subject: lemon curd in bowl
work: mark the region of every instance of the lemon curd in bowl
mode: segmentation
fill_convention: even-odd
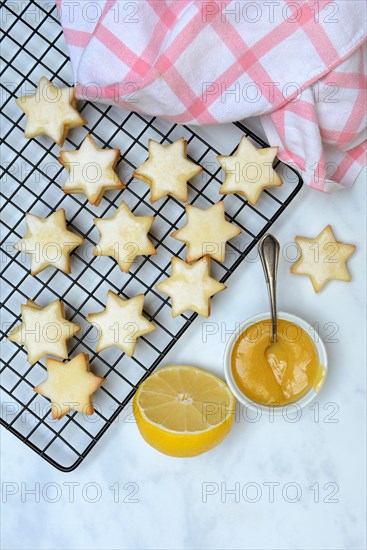
[[[304,405],[312,400],[322,387],[326,373],[326,354],[324,346],[314,329],[301,319],[290,314],[279,313],[277,345],[273,348],[271,344],[271,321],[268,314],[261,314],[250,319],[241,325],[240,329],[232,338],[227,347],[225,359],[225,372],[228,384],[239,400],[245,404],[253,403],[263,406],[281,407],[296,402]]]

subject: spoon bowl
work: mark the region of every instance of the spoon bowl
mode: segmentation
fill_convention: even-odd
[[[271,338],[271,342],[265,351],[265,356],[269,365],[270,366],[279,385],[281,385],[288,363],[288,355],[282,344],[277,341],[277,318],[276,295],[276,283],[280,246],[276,238],[272,234],[267,234],[259,241],[258,248],[260,257],[268,290],[272,324]]]
[[[266,348],[264,353],[267,361],[269,365],[272,370],[278,384],[282,387],[282,382],[284,378],[289,361],[289,359],[287,351],[284,347],[281,342],[277,341],[272,343]]]
[[[325,349],[321,343],[320,351],[317,346],[312,346],[307,337],[307,332],[316,345],[318,336],[305,322],[288,314],[280,314],[279,331],[280,338],[278,340],[278,325],[276,301],[276,280],[280,246],[276,238],[269,233],[260,239],[258,247],[268,290],[270,309],[271,329],[269,338],[265,332],[265,337],[259,339],[258,360],[256,360],[255,350],[253,342],[250,337],[246,342],[248,327],[240,326],[241,331],[230,341],[229,352],[227,347],[225,362],[225,373],[227,382],[239,401],[254,403],[251,398],[257,399],[261,409],[276,410],[282,410],[289,405],[307,402],[306,396],[315,396],[321,388],[326,375],[326,356]],[[294,321],[302,330],[299,344],[294,343],[283,333],[285,321]],[[239,346],[243,346],[240,352],[235,351],[235,362],[239,361],[240,365],[235,375],[240,378],[237,386],[232,368],[232,357],[236,340],[240,338],[242,332],[245,339],[245,344],[239,339]],[[251,397],[244,396],[246,389]],[[310,364],[311,374],[306,370]],[[251,352],[245,352],[246,347]],[[264,381],[267,376],[268,382]]]
[[[324,375],[322,381],[316,388],[311,387],[308,392],[299,399],[291,403],[280,406],[260,404],[250,399],[238,386],[235,380],[232,369],[232,356],[234,347],[237,340],[244,330],[260,321],[268,320],[272,317],[270,311],[258,314],[247,319],[240,324],[232,335],[227,343],[224,354],[224,373],[226,381],[237,400],[243,405],[266,415],[283,415],[287,420],[288,414],[296,413],[299,417],[302,414],[301,409],[308,407],[318,395],[323,386],[328,370],[328,360],[326,350],[324,343],[319,335],[311,324],[305,320],[293,314],[282,311],[278,312],[279,318],[297,325],[305,331],[313,341],[317,351],[319,362],[324,368]]]

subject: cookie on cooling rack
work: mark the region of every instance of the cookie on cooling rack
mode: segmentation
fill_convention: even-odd
[[[68,358],[68,353],[66,342],[80,330],[80,326],[65,319],[64,304],[59,299],[52,302],[45,307],[40,306],[28,299],[26,303],[21,305],[22,319],[22,323],[13,329],[8,336],[9,340],[25,347],[28,353],[28,360],[32,365],[38,361],[45,355],[54,355],[63,359]]]
[[[109,347],[116,346],[128,355],[132,356],[134,352],[137,340],[141,336],[152,332],[156,327],[143,315],[144,295],[141,294],[129,299],[125,300],[113,292],[108,290],[106,306],[102,312],[92,313],[87,316],[87,321],[97,328],[99,335],[96,351],[99,352]]]
[[[248,138],[244,136],[241,140],[239,145],[234,155],[230,156],[218,156],[217,159],[223,170],[226,174],[225,180],[220,189],[220,194],[228,194],[237,193],[244,196],[250,204],[255,205],[264,189],[271,187],[277,187],[282,185],[282,180],[272,166],[275,157],[278,151],[278,147],[256,148]]]
[[[310,277],[314,289],[317,294],[330,280],[338,280],[346,282],[351,282],[351,277],[346,264],[347,260],[356,249],[355,245],[346,244],[336,241],[334,234],[330,225],[327,225],[316,238],[309,238],[297,236],[295,239],[300,251],[300,258],[292,265],[291,270],[292,274],[307,275]]]
[[[86,353],[81,353],[69,361],[63,362],[49,358],[46,360],[47,378],[33,390],[51,401],[52,418],[58,420],[73,410],[89,415],[94,413],[92,394],[101,386],[105,379],[94,374],[90,371],[89,358]]]
[[[126,187],[119,178],[114,170],[117,162],[120,157],[120,150],[116,148],[114,149],[100,149],[89,134],[83,141],[79,149],[75,151],[60,151],[59,162],[66,168],[69,173],[68,179],[62,188],[65,193],[69,194],[84,193],[91,204],[98,206],[106,190],[123,189]]]
[[[167,195],[169,195],[180,201],[186,202],[188,198],[187,182],[201,171],[202,167],[187,159],[187,141],[182,138],[166,147],[150,138],[148,144],[149,158],[133,173],[134,177],[148,184],[151,190],[151,202],[154,202]]]
[[[114,214],[111,218],[95,218],[94,222],[101,236],[100,240],[92,253],[96,256],[110,256],[114,257],[122,272],[128,272],[132,264],[137,256],[146,255],[153,255],[157,252],[149,238],[148,233],[154,220],[154,216],[135,216],[131,211],[125,202],[122,202]]]
[[[79,113],[76,108],[77,104],[75,88],[56,88],[47,78],[41,77],[35,94],[20,97],[16,99],[16,103],[27,116],[25,131],[25,138],[32,138],[42,135],[47,135],[59,146],[63,145],[69,129],[84,125],[86,122]]]
[[[70,257],[70,253],[76,248],[81,245],[84,239],[79,235],[72,232],[67,229],[64,209],[60,209],[55,212],[46,218],[42,218],[29,213],[26,214],[27,233],[24,238],[13,245],[19,251],[30,255],[31,261],[31,274],[35,275],[50,266],[54,267],[66,273],[71,273]]]
[[[187,245],[187,252],[186,261],[190,262],[207,255],[220,262],[224,262],[225,258],[225,243],[239,234],[242,230],[236,225],[226,221],[223,200],[206,209],[197,208],[191,205],[186,205],[186,211],[187,223],[180,229],[174,232],[171,236]]]
[[[189,264],[177,257],[173,257],[171,261],[172,275],[155,286],[157,289],[171,297],[172,301],[172,316],[175,317],[189,310],[194,311],[206,317],[210,316],[210,298],[217,293],[226,288],[226,286],[210,276],[210,257],[207,256],[200,259],[195,263]]]
[[[64,305],[60,300],[55,300],[43,308],[29,299],[26,303],[21,305],[22,322],[9,333],[8,339],[26,348],[28,355],[29,364],[33,364],[47,354],[56,356],[64,359],[68,357],[67,342],[73,335],[80,331],[80,327],[76,324],[69,321],[65,318]]]

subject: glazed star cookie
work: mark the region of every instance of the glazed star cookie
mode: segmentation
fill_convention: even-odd
[[[186,202],[188,198],[187,182],[202,170],[202,168],[186,158],[187,154],[187,142],[182,138],[166,147],[151,139],[148,143],[149,158],[134,172],[134,177],[148,184],[151,189],[151,202],[154,202],[167,195],[169,195],[181,201]]]
[[[190,265],[177,257],[173,257],[171,263],[172,275],[156,285],[157,289],[171,297],[172,301],[172,316],[175,317],[183,313],[188,310],[192,310],[206,317],[210,316],[210,298],[217,293],[226,288],[226,286],[210,276],[210,257],[207,256]]]
[[[76,108],[77,101],[75,88],[56,88],[47,78],[42,77],[39,83],[35,94],[21,97],[15,100],[21,110],[27,115],[27,119],[24,134],[26,138],[32,138],[42,135],[47,135],[59,146],[63,145],[69,129],[77,127],[86,124],[86,120],[83,119]]]
[[[34,391],[51,400],[51,410],[53,419],[60,419],[68,413],[74,410],[87,415],[93,415],[94,409],[92,395],[103,383],[105,379],[94,374],[90,371],[89,358],[86,353],[81,353],[69,361],[63,362],[48,358],[46,361],[47,375],[47,379],[33,389]]]
[[[114,170],[117,162],[120,157],[120,149],[99,149],[91,136],[87,135],[83,141],[79,149],[75,151],[61,151],[59,161],[69,172],[68,179],[62,188],[64,192],[69,194],[76,193],[84,193],[91,204],[98,206],[105,191],[116,189],[124,189],[125,185],[120,180]]]
[[[283,182],[272,166],[273,162],[279,147],[256,148],[246,136],[243,136],[235,154],[231,156],[218,156],[217,160],[226,174],[226,178],[220,189],[221,194],[237,193],[244,196],[250,204],[255,205],[257,202],[264,188],[281,186]]]
[[[54,267],[66,273],[71,273],[70,258],[70,253],[76,248],[81,245],[84,239],[80,236],[72,232],[67,229],[64,209],[60,209],[46,218],[41,218],[27,212],[26,216],[27,232],[24,238],[13,245],[17,250],[30,255],[31,261],[31,274],[35,275],[50,266]]]
[[[99,335],[96,351],[99,352],[112,346],[117,346],[129,356],[133,355],[138,338],[155,330],[155,325],[146,319],[143,313],[144,297],[143,293],[132,298],[125,300],[113,292],[108,291],[106,307],[104,311],[97,313],[92,313],[87,316],[87,321],[97,328]]]
[[[93,252],[94,256],[110,256],[114,257],[122,272],[128,272],[132,264],[137,256],[146,255],[153,255],[157,252],[150,240],[148,234],[154,220],[154,216],[135,216],[130,210],[126,203],[122,202],[114,214],[111,218],[95,218],[94,222],[100,234],[101,238]]]
[[[34,364],[45,355],[48,354],[63,358],[68,358],[67,342],[73,335],[80,331],[80,326],[65,319],[64,305],[60,300],[56,300],[43,308],[29,299],[26,303],[21,305],[22,323],[13,329],[8,336],[9,340],[25,347],[28,354],[28,360],[30,364]]]
[[[227,241],[238,235],[242,231],[239,227],[225,220],[224,202],[221,201],[206,209],[201,209],[187,204],[186,211],[187,223],[180,229],[172,234],[172,236],[187,245],[187,252],[186,261],[191,262],[203,256],[208,255],[220,262],[224,262],[225,258],[225,245]]]
[[[348,282],[352,280],[346,265],[346,261],[356,249],[355,245],[345,244],[336,240],[330,225],[327,225],[316,238],[309,238],[297,236],[295,239],[300,251],[300,258],[292,265],[291,270],[292,274],[307,275],[310,277],[315,292],[318,293],[326,284],[329,280],[338,280]]]

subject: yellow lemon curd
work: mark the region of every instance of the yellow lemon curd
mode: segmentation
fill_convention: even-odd
[[[321,388],[325,375],[325,368],[320,364],[316,347],[310,336],[299,326],[289,321],[278,319],[278,335],[276,344],[271,344],[271,320],[261,320],[246,328],[240,335],[236,341],[231,355],[231,366],[235,382],[240,390],[252,401],[264,405],[281,406],[298,400],[312,388],[317,392]]]

